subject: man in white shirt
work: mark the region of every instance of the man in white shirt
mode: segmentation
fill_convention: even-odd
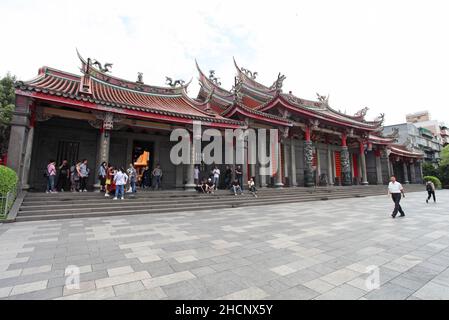
[[[213,181],[215,188],[215,190],[218,190],[219,180],[220,175],[221,173],[217,166],[216,165],[213,171],[213,175],[214,179]]]
[[[406,216],[400,205],[400,201],[402,196],[405,197],[404,190],[402,186],[399,182],[397,182],[395,177],[393,176],[392,175],[391,180],[391,181],[388,186],[388,195],[392,194],[391,195],[394,203],[395,203],[395,207],[392,216],[393,220],[395,218],[398,212],[401,213],[401,217],[402,217]]]

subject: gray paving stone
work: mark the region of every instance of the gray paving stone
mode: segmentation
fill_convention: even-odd
[[[302,203],[300,212],[297,204],[276,205],[263,207],[214,211],[100,218],[59,221],[20,223],[0,226],[0,296],[9,295],[13,288],[41,281],[48,281],[42,290],[13,295],[9,298],[56,299],[66,282],[65,269],[68,265],[76,265],[82,268],[81,282],[93,284],[100,279],[110,286],[103,289],[92,285],[83,287],[81,291],[70,295],[72,299],[214,299],[238,296],[256,297],[260,299],[390,299],[437,299],[446,296],[449,261],[449,203],[440,203],[431,210],[422,201],[422,195],[410,193],[407,199],[408,219],[393,220],[388,216],[392,204],[383,196],[360,199],[343,199],[324,202]],[[379,266],[381,289],[367,292],[365,271],[368,266]],[[151,276],[143,281],[125,278],[131,273],[110,271],[127,266],[135,273],[147,272]],[[371,210],[368,216],[361,207]]]

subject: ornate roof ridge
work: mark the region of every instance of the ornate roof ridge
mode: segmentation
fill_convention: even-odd
[[[179,84],[181,85],[176,87],[166,86],[161,86],[151,85],[143,83],[138,76],[138,81],[135,82],[115,76],[110,75],[105,72],[94,67],[92,63],[88,63],[90,59],[87,61],[83,58],[77,50],[78,56],[82,64],[82,68],[80,70],[83,75],[86,75],[86,72],[90,76],[107,84],[113,84],[120,87],[138,92],[160,93],[163,94],[181,94],[182,90],[186,89],[190,84],[192,80],[185,84]]]

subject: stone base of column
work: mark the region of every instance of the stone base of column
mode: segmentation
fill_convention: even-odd
[[[370,184],[367,182],[363,182],[360,184],[365,186]]]
[[[184,190],[187,191],[197,191],[195,190],[196,186],[195,184],[187,184],[185,185],[184,186]]]
[[[284,184],[282,183],[275,183],[274,186],[276,188],[283,188],[284,186]]]

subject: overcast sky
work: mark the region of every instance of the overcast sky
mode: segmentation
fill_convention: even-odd
[[[137,72],[143,72],[145,83],[164,86],[165,76],[187,80],[195,78],[188,94],[195,96],[198,90],[195,57],[205,73],[214,68],[226,89],[231,87],[235,73],[232,57],[242,66],[259,73],[258,81],[271,86],[280,71],[285,75],[284,92],[292,91],[297,96],[308,99],[316,99],[316,91],[322,95],[330,94],[330,106],[352,115],[365,106],[370,108],[367,118],[374,118],[381,112],[386,113],[386,124],[405,122],[405,113],[429,110],[434,119],[449,123],[449,101],[447,94],[449,87],[449,5],[447,0],[408,1],[390,0],[364,1],[360,0],[268,1],[151,1],[113,0],[106,1],[0,0],[0,26],[2,33],[0,56],[0,75],[10,72],[23,81],[36,76],[39,67],[45,65],[79,74],[80,64],[75,51],[77,47],[83,56],[114,64],[111,74],[131,80],[137,80]]]

